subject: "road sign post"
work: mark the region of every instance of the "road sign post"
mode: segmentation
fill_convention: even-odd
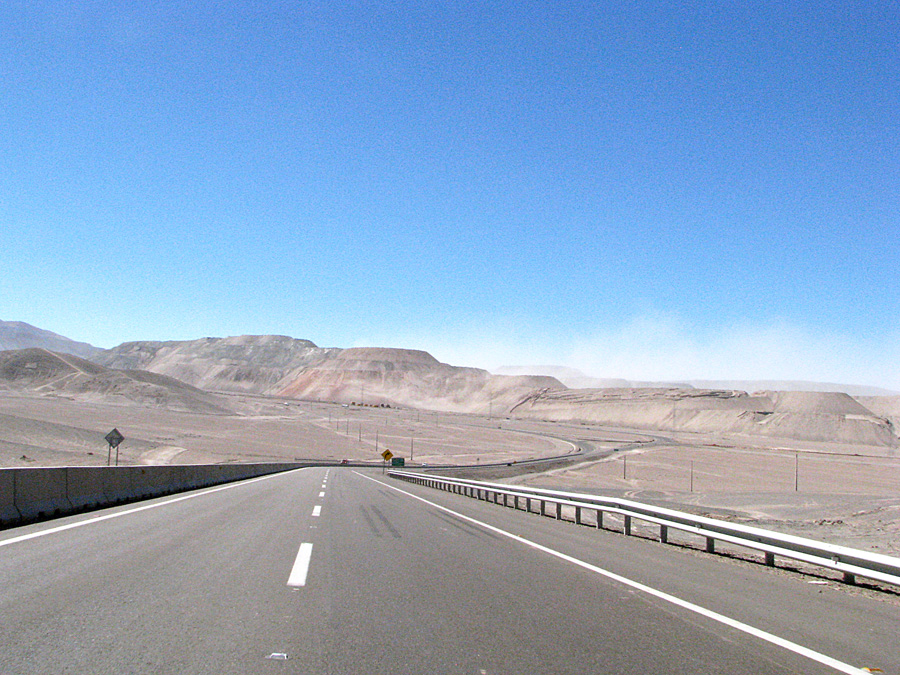
[[[393,453],[389,449],[385,449],[381,454],[383,460],[382,473],[384,473],[386,463],[392,459]]]
[[[111,456],[111,452],[114,447],[116,450],[116,466],[118,465],[119,455],[118,447],[126,439],[116,427],[104,437],[108,444],[108,458],[107,465],[110,466]]]

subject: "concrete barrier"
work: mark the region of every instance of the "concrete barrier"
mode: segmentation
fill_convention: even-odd
[[[153,497],[162,494],[165,487],[165,483],[159,479],[159,472],[156,470],[164,467],[143,466],[141,467],[126,467],[131,474],[133,495],[135,499],[144,499]]]
[[[114,467],[15,468],[0,469],[0,525],[16,524],[44,518],[201,488],[298,468],[310,464],[292,463],[268,463],[264,464],[124,466]]]
[[[68,513],[73,509],[67,495],[67,470],[63,468],[24,468],[16,470],[15,505],[23,519],[26,520]]]
[[[73,509],[77,511],[96,507],[102,504],[108,503],[102,475],[92,467],[69,467],[65,469],[67,473],[67,497]]]
[[[134,492],[131,485],[131,474],[127,471],[117,470],[128,467],[100,467],[98,471],[106,499],[105,504],[110,505],[125,502],[134,499]],[[112,471],[107,470],[103,471],[104,468],[108,469],[112,468]]]
[[[20,520],[21,516],[15,505],[15,484],[16,474],[14,469],[0,469],[0,524],[14,523]]]

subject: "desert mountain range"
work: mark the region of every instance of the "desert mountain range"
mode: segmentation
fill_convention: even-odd
[[[103,397],[205,412],[223,411],[227,405],[213,392],[235,392],[344,403],[382,404],[452,412],[488,413],[554,421],[594,423],[636,429],[754,435],[896,447],[900,425],[900,396],[854,396],[842,391],[790,391],[725,388],[699,388],[688,382],[678,386],[635,386],[623,380],[602,381],[608,386],[568,389],[561,379],[578,385],[578,371],[558,372],[559,379],[538,368],[495,375],[485,370],[443,364],[425,351],[387,348],[320,348],[310,341],[283,336],[244,336],[161,342],[129,342],[105,351],[17,322],[0,322],[0,387],[84,399]]]

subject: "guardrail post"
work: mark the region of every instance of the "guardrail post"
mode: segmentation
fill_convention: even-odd
[[[710,554],[716,554],[716,538],[721,535],[724,541],[763,551],[765,566],[776,566],[776,556],[808,562],[841,572],[844,584],[853,585],[860,573],[863,577],[900,585],[900,560],[850,549],[846,560],[840,559],[847,550],[815,541],[737,525],[732,526],[706,518],[677,513],[672,517],[662,509],[657,511],[651,506],[633,509],[631,504],[624,500],[607,500],[547,490],[501,489],[488,483],[451,479],[436,479],[394,475],[399,478],[487,501],[521,510],[519,498],[525,498],[524,510],[533,514],[532,500],[539,501],[538,514],[549,517],[547,503],[556,504],[555,515],[557,520],[563,520],[563,505],[570,505],[574,509],[574,523],[605,529],[605,513],[608,508],[616,516],[609,528],[614,532],[618,531],[618,515],[622,516],[624,535],[632,536],[632,518],[648,518],[659,526],[659,542],[669,544],[669,532],[672,527],[705,539],[705,551]],[[584,521],[583,509],[594,511],[595,523]],[[513,496],[513,505],[509,504],[509,496]]]

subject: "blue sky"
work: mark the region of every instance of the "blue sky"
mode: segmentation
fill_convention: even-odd
[[[808,379],[900,387],[900,300],[897,262],[900,243],[900,12],[895,2],[469,3],[220,2],[216,3],[13,2],[0,5],[0,264],[0,320],[20,320],[106,348],[127,340],[275,333],[310,339],[322,346],[374,345],[422,348],[456,365],[563,364],[600,376],[642,379],[711,378]]]

